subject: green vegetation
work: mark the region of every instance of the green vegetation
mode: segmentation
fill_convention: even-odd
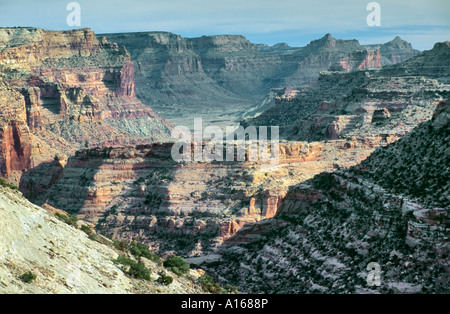
[[[21,280],[26,283],[30,283],[36,279],[37,277],[37,275],[30,271],[26,273],[25,273],[22,275],[20,277]]]
[[[123,241],[118,240],[114,240],[113,243],[114,248],[116,248],[118,250],[125,252],[128,250],[129,246],[129,244]]]
[[[137,262],[131,259],[124,256],[120,256],[116,259],[112,261],[116,264],[121,265],[122,265],[122,269],[125,273],[131,277],[141,279],[150,280],[150,270],[147,268],[145,266],[142,262]]]
[[[0,186],[3,186],[14,190],[18,190],[18,187],[15,185],[6,181],[5,179],[1,178],[0,179]]]
[[[161,196],[159,194],[155,193],[150,193],[146,195],[146,198],[144,202],[145,205],[150,205],[150,204],[155,207],[157,207],[161,204],[162,200]]]
[[[198,282],[202,288],[205,292],[214,293],[219,293],[223,290],[222,289],[218,283],[214,281],[214,280],[211,276],[204,274],[198,280]]]
[[[76,228],[77,228],[77,225],[78,219],[75,215],[69,214],[62,214],[56,213],[55,216],[62,221]]]
[[[150,252],[147,246],[143,244],[135,242],[136,243],[131,244],[129,248],[130,253],[137,258],[144,257],[158,264],[158,265],[162,265],[162,261],[160,257],[159,256],[155,254]]]
[[[238,292],[237,288],[233,286],[228,284],[223,288],[221,287],[219,283],[215,282],[215,280],[209,275],[203,274],[198,280],[198,282],[204,291],[210,293],[219,294],[234,293],[238,293]]]
[[[190,269],[190,267],[184,259],[180,257],[176,256],[172,256],[168,258],[167,259],[163,264],[165,268],[173,272],[179,276],[180,276],[184,275],[188,273]]]
[[[450,166],[450,130],[448,125],[437,128],[433,126],[431,121],[421,125],[395,143],[378,149],[368,158],[359,165],[349,170],[353,173],[375,182],[391,192],[398,194],[403,194],[419,201],[426,205],[444,208],[450,205],[449,193],[450,189]]]
[[[158,282],[164,285],[170,285],[173,281],[173,277],[168,275],[166,275],[162,273],[160,273],[160,278],[158,278]]]
[[[94,233],[93,232],[87,225],[82,225],[80,229],[85,232],[88,236],[90,236]]]

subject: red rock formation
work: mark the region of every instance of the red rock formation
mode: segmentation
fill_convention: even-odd
[[[381,62],[381,58],[380,51],[378,50],[374,51],[372,50],[368,50],[367,56],[365,57],[363,61],[358,67],[358,69],[373,68],[380,67],[382,66]]]
[[[26,170],[43,162],[52,161],[55,155],[60,152],[71,155],[76,149],[87,146],[101,146],[147,143],[157,138],[168,137],[171,125],[156,114],[136,98],[134,76],[134,66],[127,51],[104,40],[99,42],[93,32],[88,29],[60,32],[29,28],[1,29],[0,56],[0,65],[3,84],[0,87],[0,125],[2,132],[3,145],[0,152],[3,157],[2,175],[7,176],[14,170]],[[20,152],[16,147],[24,147]],[[9,73],[21,73],[16,76]]]
[[[78,213],[78,217],[96,225],[105,232],[122,239],[132,239],[138,236],[153,245],[171,246],[169,239],[159,239],[160,235],[187,236],[192,240],[202,239],[204,245],[215,246],[222,244],[260,221],[275,217],[286,210],[286,192],[289,186],[309,178],[325,170],[334,170],[338,151],[345,151],[348,156],[360,149],[360,143],[352,143],[346,147],[342,142],[336,141],[329,144],[296,142],[280,143],[279,169],[271,173],[261,171],[258,162],[191,162],[175,163],[171,156],[172,143],[131,146],[122,146],[81,150],[65,162],[64,158],[35,168],[24,175],[20,187],[24,194],[38,203],[45,203],[56,208],[61,208]],[[324,158],[330,151],[334,153],[332,160]]]
[[[31,159],[31,151],[32,153],[30,134],[27,125],[21,121],[9,121],[9,122],[0,126],[0,172],[3,177],[9,177],[12,171],[24,171],[28,169],[32,166]]]
[[[366,50],[353,52],[347,57],[343,58],[336,64],[331,67],[332,70],[339,71],[345,71],[349,72],[355,69],[361,69],[381,67],[382,66],[381,59],[381,55],[379,49],[375,50]]]

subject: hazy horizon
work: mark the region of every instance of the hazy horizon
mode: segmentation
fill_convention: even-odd
[[[313,2],[302,0],[249,0],[245,1],[229,0],[225,2],[198,0],[183,1],[173,0],[164,2],[135,0],[124,1],[120,0],[100,1],[79,0],[81,11],[81,25],[77,27],[69,27],[65,19],[70,15],[66,5],[72,1],[50,0],[35,1],[29,0],[0,0],[0,27],[34,27],[52,30],[66,30],[76,28],[90,28],[96,33],[118,33],[152,31],[162,31],[174,33],[186,37],[200,37],[204,35],[243,35],[253,43],[273,45],[279,43],[286,43],[293,47],[303,47],[311,41],[322,37],[327,33],[338,39],[356,39],[363,45],[385,43],[398,36],[412,44],[413,48],[420,50],[430,50],[435,43],[450,40],[450,2],[446,0],[400,0],[395,2],[384,0],[375,1],[381,6],[381,26],[367,26],[366,18],[371,13],[367,9],[368,1],[341,0],[340,2],[321,0]]]

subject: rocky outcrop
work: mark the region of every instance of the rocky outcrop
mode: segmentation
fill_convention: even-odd
[[[87,29],[60,32],[31,28],[1,28],[0,33],[0,70],[2,81],[0,88],[1,119],[0,123],[2,144],[1,149],[1,166],[2,176],[8,177],[15,171],[23,171],[46,161],[51,161],[57,153],[73,154],[77,149],[84,147],[100,147],[115,144],[145,143],[168,136],[171,125],[138,100],[135,93],[134,66],[127,51],[105,40],[99,41],[91,30]]]
[[[93,240],[84,232],[60,220],[53,214],[27,201],[19,192],[0,186],[0,227],[2,231],[0,235],[0,293],[5,294],[155,294],[159,293],[170,294],[178,294],[183,293],[200,294],[205,292],[195,280],[202,274],[201,270],[191,270],[189,279],[170,273],[173,278],[173,283],[169,286],[161,284],[157,280],[161,273],[169,273],[164,267],[144,258],[140,259],[150,271],[151,279],[146,281],[130,277],[112,261],[125,253],[112,248],[110,240],[105,241],[106,245]],[[36,276],[31,282],[24,282],[20,276],[30,272]],[[62,210],[58,214],[66,215]],[[103,239],[99,234],[96,239]]]
[[[2,155],[0,157],[0,169],[2,177],[8,177],[13,171],[24,171],[31,168],[32,164],[31,153],[32,155],[31,137],[26,124],[21,121],[10,121],[6,124],[3,124],[0,130],[0,151]]]
[[[449,288],[448,278],[450,267],[447,257],[449,252],[448,237],[448,184],[444,183],[448,172],[445,151],[449,149],[448,137],[449,127],[447,118],[449,110],[448,100],[439,104],[432,121],[425,122],[397,142],[378,149],[360,164],[352,168],[339,170],[333,173],[326,172],[290,188],[281,202],[274,219],[262,221],[238,232],[230,243],[217,252],[218,257],[214,263],[204,265],[217,276],[223,277],[223,281],[234,284],[247,293],[445,293]],[[369,263],[378,263],[382,275],[379,286],[369,286]]]
[[[372,50],[363,50],[359,51],[352,52],[349,56],[342,59],[336,64],[331,67],[330,70],[335,71],[346,71],[348,72],[357,69],[376,68],[382,66],[381,61],[381,56],[379,50],[374,51]]]
[[[242,125],[279,125],[281,136],[288,139],[309,140],[315,140],[357,137],[362,138],[385,137],[385,135],[400,137],[422,122],[430,119],[438,102],[449,95],[450,87],[447,81],[450,69],[445,61],[449,56],[449,46],[445,43],[438,43],[432,50],[424,52],[418,56],[401,63],[384,67],[380,69],[362,69],[349,72],[322,72],[317,82],[298,88],[297,94],[291,99],[275,99],[275,105],[255,118],[244,120]],[[381,109],[385,118],[379,119]],[[372,120],[379,121],[372,124]]]
[[[389,110],[386,108],[382,108],[375,110],[372,116],[372,122],[376,122],[383,121],[390,118],[391,116]]]

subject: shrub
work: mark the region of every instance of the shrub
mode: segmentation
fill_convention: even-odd
[[[124,266],[122,269],[126,274],[134,278],[139,278],[147,280],[150,280],[150,270],[146,268],[144,264],[141,262],[136,262],[133,260],[124,256],[119,256],[116,260],[112,261],[116,264],[120,264]]]
[[[123,241],[118,240],[114,240],[113,243],[114,248],[115,248],[121,251],[125,252],[128,248],[128,243],[127,243]]]
[[[214,280],[211,276],[204,274],[206,275],[202,275],[198,280],[198,282],[202,288],[205,292],[214,293],[220,293],[227,292],[216,282]]]
[[[92,231],[87,225],[82,225],[81,228],[81,230],[85,232],[86,234],[90,236],[93,232]]]
[[[225,287],[225,290],[229,293],[238,294],[238,288],[229,284],[228,283]]]
[[[153,253],[151,253],[146,245],[139,243],[133,243],[130,247],[129,249],[131,254],[138,258],[143,257],[144,257],[158,264],[158,265],[162,265],[162,262],[159,256]]]
[[[14,190],[18,190],[18,187],[15,185],[6,181],[5,179],[1,178],[0,179],[0,186],[8,187],[9,188]]]
[[[62,214],[56,213],[55,216],[62,221],[72,226],[77,227],[77,223],[78,219],[75,215],[70,214],[64,215],[66,214]]]
[[[173,281],[173,277],[168,275],[162,274],[161,272],[159,279],[158,277],[158,282],[164,285],[170,285]]]
[[[171,256],[163,263],[164,267],[165,267],[169,270],[180,276],[185,274],[189,272],[190,268],[186,261],[182,258],[177,256]]]
[[[30,283],[36,279],[37,278],[36,274],[35,274],[30,271],[26,273],[25,273],[22,275],[20,277],[21,280],[26,283]]]

